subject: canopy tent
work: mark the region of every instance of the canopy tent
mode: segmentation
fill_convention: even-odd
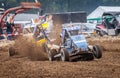
[[[4,9],[3,8],[0,8],[0,17],[1,15],[2,13],[3,15]]]
[[[120,6],[99,6],[99,7],[95,9],[92,13],[87,16],[87,22],[98,23],[100,23],[102,19],[103,18],[101,18],[104,12],[120,12]]]
[[[99,6],[99,7],[95,9],[92,13],[87,16],[87,20],[88,19],[101,18],[101,17],[104,12],[120,12],[120,6]]]

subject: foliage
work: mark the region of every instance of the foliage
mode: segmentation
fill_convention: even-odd
[[[94,10],[96,7],[101,6],[118,6],[120,5],[120,1],[118,0],[37,0],[42,3],[42,7],[45,11],[46,12],[60,12],[75,11],[79,11],[84,10],[82,11],[87,11],[88,13]],[[36,0],[0,0],[0,4],[4,3],[4,6],[2,5],[0,5],[0,7],[3,7],[6,9],[20,5],[19,4],[19,3],[24,1],[25,2],[33,2]]]

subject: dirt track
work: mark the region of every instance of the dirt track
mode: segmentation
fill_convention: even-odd
[[[112,48],[111,46],[111,51],[103,51],[103,56],[102,58],[98,60],[96,59],[92,61],[87,61],[69,62],[62,62],[58,61],[50,62],[48,60],[40,61],[32,61],[26,57],[14,56],[16,57],[9,57],[7,51],[8,50],[1,51],[0,49],[0,78],[120,78],[120,51],[119,49],[120,47],[118,46],[117,50],[113,50],[112,52]]]

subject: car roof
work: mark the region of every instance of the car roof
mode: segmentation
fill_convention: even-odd
[[[96,26],[96,24],[86,23],[64,23],[66,24],[62,24],[62,29],[64,29],[68,31],[73,30],[80,30],[81,29],[81,25],[82,27],[93,28],[93,30]]]

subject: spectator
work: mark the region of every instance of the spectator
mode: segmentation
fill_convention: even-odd
[[[3,39],[4,39],[2,28],[0,26],[0,40]]]
[[[7,30],[6,31],[8,36],[7,37],[8,40],[12,40],[12,36],[13,28],[14,25],[12,20],[11,17],[8,17],[6,24]]]

